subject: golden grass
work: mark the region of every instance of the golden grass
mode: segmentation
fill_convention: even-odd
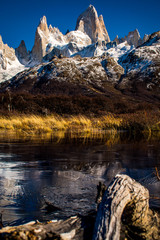
[[[32,134],[33,133],[45,133],[57,131],[61,130],[66,131],[78,131],[89,132],[94,130],[92,129],[116,129],[120,127],[122,120],[111,115],[104,116],[99,118],[87,118],[89,117],[78,115],[80,116],[71,116],[63,117],[54,115],[48,116],[42,117],[44,116],[28,115],[24,115],[20,116],[0,117],[0,129],[5,129],[15,131],[19,131],[28,133]]]
[[[2,116],[0,118],[0,129],[5,130],[9,130],[21,133],[29,134],[30,135],[35,134],[39,134],[54,133],[58,131],[77,133],[92,133],[98,130],[110,130],[115,131],[119,130],[140,131],[145,131],[149,132],[154,131],[160,131],[160,113],[154,115],[150,113],[148,115],[145,111],[133,114],[125,114],[116,116],[112,114],[106,114],[105,116],[95,117],[88,117],[80,115],[76,116],[67,116],[63,117],[58,115],[43,116],[33,115],[28,115],[10,116],[6,117]]]

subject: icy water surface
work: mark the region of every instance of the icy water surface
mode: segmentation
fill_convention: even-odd
[[[159,140],[147,140],[143,139],[129,140],[130,139],[122,134],[117,136],[106,136],[90,138],[71,138],[67,137],[60,140],[51,136],[47,140],[39,139],[19,139],[1,136],[0,141],[0,211],[3,215],[3,220],[5,225],[16,225],[37,219],[41,221],[57,218],[62,218],[79,213],[84,214],[90,210],[95,208],[96,186],[100,180],[108,184],[117,173],[126,173],[140,182],[147,187],[152,195],[160,197],[160,183],[154,174],[156,165],[160,170],[160,145]],[[45,210],[45,199],[55,204],[60,210],[50,213]],[[151,206],[160,209],[160,201],[155,199],[151,199]]]

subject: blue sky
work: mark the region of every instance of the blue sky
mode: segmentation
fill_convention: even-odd
[[[70,0],[66,1],[62,0],[58,1],[52,0],[14,0],[8,0],[6,1],[2,0],[0,6],[0,33],[4,42],[10,46],[16,48],[22,39],[25,41],[28,50],[31,50],[33,46],[36,28],[39,24],[39,20],[44,14],[47,18],[47,22],[53,26],[58,27],[61,32],[65,33],[67,29],[71,30],[75,30],[76,21],[78,17],[90,4],[94,5],[99,15],[102,14],[104,19],[105,24],[112,41],[117,35],[120,37],[127,35],[129,31],[132,31],[137,28],[142,36],[146,33],[150,34],[151,33],[160,30],[160,0],[136,0],[132,1],[128,0],[115,0],[111,1],[103,0],[86,0],[76,1]]]

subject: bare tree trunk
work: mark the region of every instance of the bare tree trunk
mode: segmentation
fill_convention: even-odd
[[[158,228],[159,224],[159,219],[157,215],[152,212],[149,208],[149,193],[147,189],[137,182],[126,175],[122,175],[118,174],[113,180],[106,191],[100,204],[98,209],[94,231],[93,240],[116,240],[120,239],[121,222],[122,214],[124,219],[124,220],[128,226],[128,234],[135,239],[148,239],[148,240],[155,239],[160,239],[159,230]]]

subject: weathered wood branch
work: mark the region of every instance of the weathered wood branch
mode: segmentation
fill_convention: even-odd
[[[52,239],[53,240],[79,240],[83,239],[87,240],[92,239],[93,232],[96,214],[96,212],[91,213],[86,217],[82,216],[74,216],[69,218],[65,220],[58,220],[52,221],[45,223],[36,222],[34,221],[24,225],[9,227],[2,228],[0,231],[0,239],[3,240],[36,240]]]
[[[101,198],[102,200],[98,207],[97,216],[95,211],[86,216],[80,216],[71,217],[66,220],[53,221],[45,223],[35,222],[15,227],[5,227],[0,230],[0,239],[4,240],[8,239],[35,240],[53,239],[62,240],[118,240],[120,239],[121,224],[126,225],[126,234],[129,239],[135,239],[140,240],[144,239],[149,240],[156,240],[160,239],[160,219],[158,214],[149,209],[149,193],[147,189],[126,175],[118,174],[113,180],[106,191],[104,184],[99,184],[97,189],[98,191],[97,201],[99,203]]]
[[[139,239],[160,239],[159,224],[159,220],[158,215],[149,209],[149,193],[147,189],[137,182],[126,175],[117,175],[115,177],[106,191],[100,204],[98,209],[94,231],[93,240],[116,240],[120,239],[121,222],[122,214],[124,220],[128,227],[128,235],[134,239],[138,238]]]

